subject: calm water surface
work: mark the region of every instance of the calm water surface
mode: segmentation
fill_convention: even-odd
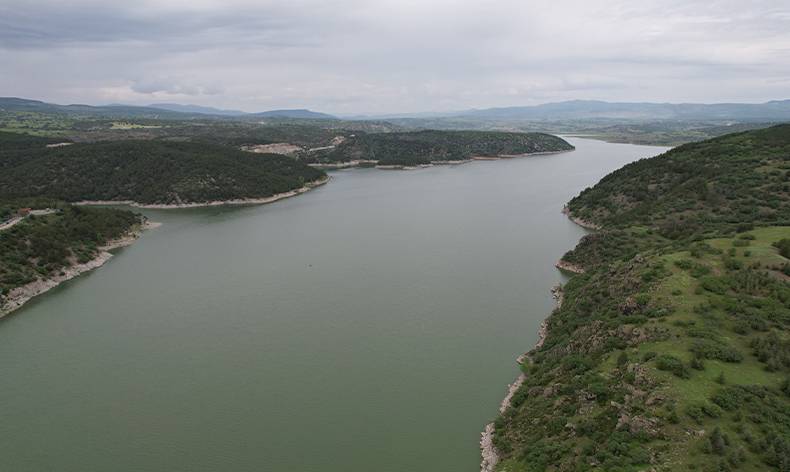
[[[96,271],[61,286],[0,322],[0,454],[3,470],[77,472],[106,471],[280,471],[363,472],[476,471],[479,463],[478,438],[517,372],[514,358],[536,342],[538,326],[553,306],[549,288],[563,279],[552,264],[584,234],[559,212],[566,201],[610,171],[630,161],[660,153],[664,149],[572,139],[578,150],[563,154],[408,171],[353,170],[334,173],[332,183],[313,192],[267,206],[144,212],[153,220],[165,223]]]

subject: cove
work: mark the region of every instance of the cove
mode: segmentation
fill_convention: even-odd
[[[262,206],[143,211],[151,220],[163,223],[102,267],[40,296],[0,322],[0,453],[6,470],[23,471],[344,471],[479,471],[479,434],[494,416],[508,384],[517,376],[515,358],[535,344],[538,328],[553,306],[550,288],[564,279],[552,265],[585,233],[560,212],[565,202],[609,172],[629,162],[661,153],[666,149],[569,138],[578,149],[569,153],[405,171],[356,169],[333,172],[330,184],[297,197]]]

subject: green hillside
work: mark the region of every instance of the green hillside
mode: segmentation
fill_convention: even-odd
[[[585,238],[563,258],[586,269],[565,284],[563,305],[550,316],[548,337],[523,368],[527,375],[510,408],[496,421],[494,442],[502,459],[497,470],[518,471],[567,470],[657,470],[744,471],[790,470],[790,240],[790,216],[787,181],[790,169],[790,126],[781,126],[685,145],[657,157],[636,162],[614,172],[570,202],[570,215],[603,226],[602,230]]]
[[[86,208],[70,206],[61,206],[56,213],[43,216],[30,216],[12,228],[0,231],[0,314],[3,313],[4,300],[12,289],[40,279],[45,279],[58,274],[75,264],[87,262],[97,256],[100,247],[108,241],[123,236],[141,224],[143,220],[141,216],[129,211],[104,208]]]
[[[229,147],[203,143],[151,141],[137,140],[106,142],[0,153],[0,198],[49,197],[71,202],[85,200],[131,200],[146,204],[186,203],[245,198],[261,198],[296,189],[326,176],[322,172],[280,155],[247,153]]]
[[[427,164],[433,161],[462,160],[477,156],[486,156],[515,155],[540,152],[564,151],[574,149],[571,145],[556,136],[540,133],[517,133],[474,131],[430,131],[359,134],[350,137],[333,149],[325,152],[308,155],[304,159],[310,162],[324,163],[345,162],[353,160],[376,160],[385,165],[412,165]]]

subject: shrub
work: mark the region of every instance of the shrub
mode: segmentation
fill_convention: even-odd
[[[690,377],[690,372],[680,359],[671,355],[662,355],[657,357],[656,366],[659,370],[671,372],[678,377],[686,379]]]
[[[726,362],[735,363],[743,361],[743,355],[738,350],[718,341],[716,341],[709,339],[695,339],[690,349],[698,357],[706,359],[716,359]]]
[[[779,250],[779,254],[786,258],[790,259],[790,239],[782,239],[774,243],[773,246]]]
[[[627,353],[623,350],[619,355],[617,359],[617,365],[618,367],[622,367],[626,364],[627,364],[629,359]]]
[[[643,354],[642,359],[643,362],[647,362],[656,357],[657,355],[657,353],[653,351],[648,351]]]
[[[700,286],[704,289],[711,292],[722,295],[725,294],[728,289],[728,285],[724,279],[719,277],[709,276],[704,276],[700,282]]]
[[[736,386],[731,387],[720,388],[711,398],[711,401],[725,410],[729,411],[733,411],[740,407],[746,399],[747,395],[746,391]]]

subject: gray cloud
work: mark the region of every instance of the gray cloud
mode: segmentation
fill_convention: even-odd
[[[285,107],[306,107],[339,113],[420,111],[528,104],[576,98],[671,101],[753,101],[790,97],[790,7],[785,0],[717,1],[644,0],[637,3],[623,0],[377,0],[144,0],[115,4],[93,0],[5,0],[0,10],[0,93],[63,102],[114,102],[143,103],[163,99],[250,110]]]

